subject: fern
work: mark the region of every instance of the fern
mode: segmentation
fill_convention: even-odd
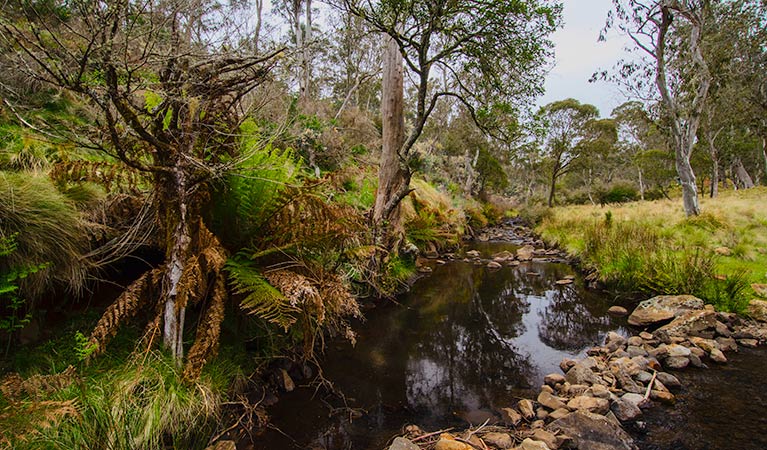
[[[229,275],[229,279],[235,294],[244,296],[240,303],[241,308],[258,317],[280,326],[287,331],[297,320],[296,316],[301,310],[290,304],[289,300],[281,292],[271,285],[258,270],[251,260],[238,256],[229,259],[225,265]]]

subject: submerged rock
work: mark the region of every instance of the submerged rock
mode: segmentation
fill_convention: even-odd
[[[699,310],[704,308],[704,301],[691,295],[666,295],[664,296],[657,296],[645,301],[641,302],[628,318],[629,324],[636,326],[647,326],[666,322],[689,310]]]
[[[390,446],[388,450],[421,450],[418,446],[409,440],[403,437],[397,437]]]
[[[521,261],[528,261],[532,260],[534,254],[535,248],[531,245],[526,245],[516,250],[517,258]]]
[[[579,411],[570,414],[563,418],[553,422],[547,427],[549,431],[562,433],[572,438],[576,447],[580,449],[597,450],[636,450],[637,448],[632,438],[621,428],[603,416],[583,411]]]

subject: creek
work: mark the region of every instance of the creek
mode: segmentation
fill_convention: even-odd
[[[560,372],[559,363],[563,358],[580,358],[588,348],[601,343],[607,331],[629,334],[625,320],[607,315],[613,299],[602,293],[585,289],[583,280],[569,265],[549,262],[529,262],[496,270],[459,260],[433,266],[433,273],[419,281],[394,303],[366,312],[366,322],[356,327],[359,334],[355,347],[345,341],[330,341],[322,359],[323,374],[346,399],[346,404],[309,386],[282,395],[279,402],[268,410],[274,427],[259,435],[252,449],[385,449],[389,439],[410,422],[430,431],[452,427],[467,427],[467,421],[479,425],[499,408],[513,406],[520,397],[535,398],[545,375]],[[656,407],[646,412],[646,432],[634,432],[638,444],[643,450],[765,449],[767,441],[758,439],[767,424],[767,395],[761,392],[760,374],[767,373],[767,362],[759,349],[734,354],[731,364],[707,370],[684,371],[678,375],[685,386],[675,407]],[[517,245],[500,243],[475,243],[466,248],[480,251],[484,259],[502,251],[516,251]],[[576,275],[573,285],[558,286],[555,282],[569,275]]]

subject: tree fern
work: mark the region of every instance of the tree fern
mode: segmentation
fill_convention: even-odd
[[[286,330],[296,322],[299,309],[291,305],[290,301],[278,290],[270,284],[260,272],[252,261],[241,256],[236,256],[227,260],[226,267],[234,293],[243,297],[240,303],[241,308],[258,317],[280,326]]]

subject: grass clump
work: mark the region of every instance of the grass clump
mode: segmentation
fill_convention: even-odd
[[[601,281],[621,289],[646,294],[692,294],[704,299],[722,310],[743,312],[753,294],[750,283],[764,283],[767,279],[767,213],[760,205],[765,193],[764,187],[747,191],[728,192],[718,198],[703,201],[704,214],[686,219],[678,201],[665,200],[633,203],[605,208],[590,206],[574,206],[554,209],[549,217],[543,220],[538,229],[545,240],[560,246],[579,258],[585,266],[598,272]]]

